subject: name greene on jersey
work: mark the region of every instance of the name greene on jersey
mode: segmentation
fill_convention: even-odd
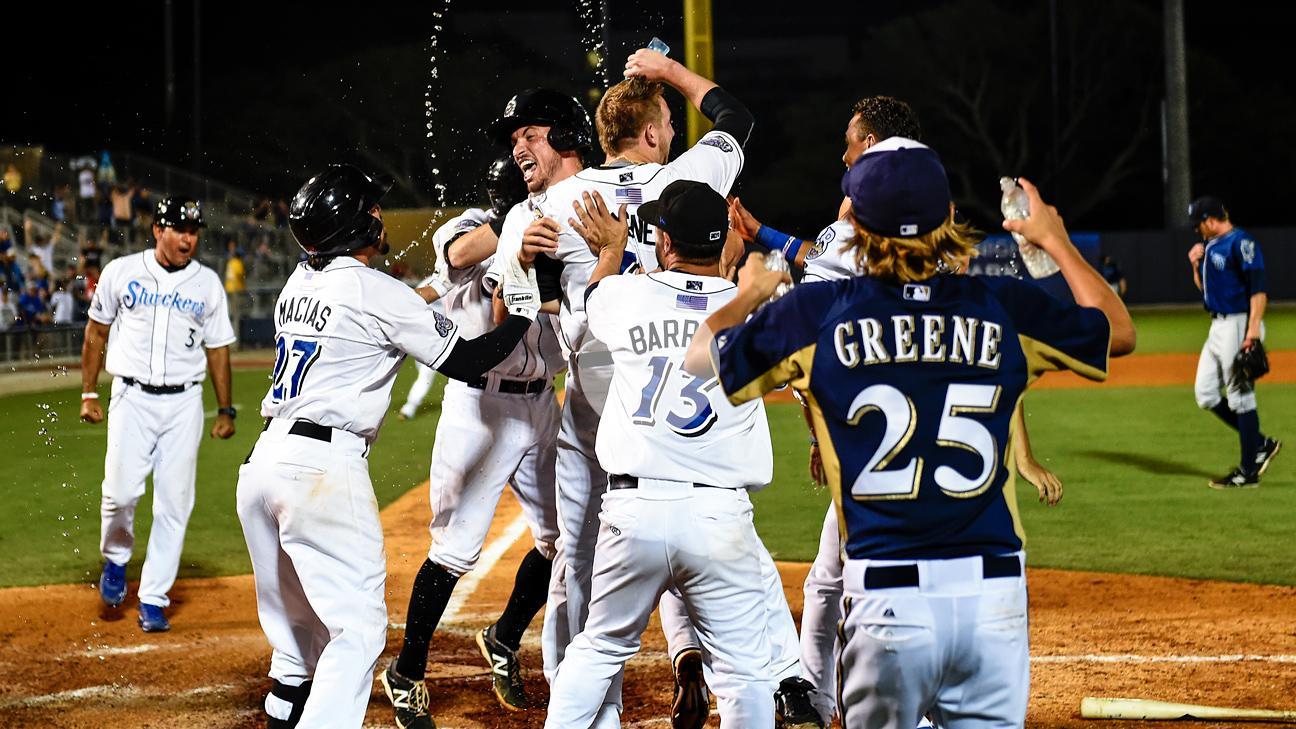
[[[329,316],[332,312],[332,307],[310,296],[300,296],[282,299],[278,302],[277,313],[277,327],[283,329],[290,323],[305,323],[317,332],[322,332],[327,325]]]
[[[849,370],[862,365],[915,362],[930,363],[950,362],[998,370],[1001,361],[1000,350],[1003,329],[1000,323],[956,315],[949,317],[937,314],[922,314],[919,323],[914,315],[893,315],[887,320],[865,318],[837,323],[833,329],[833,342],[838,361]]]

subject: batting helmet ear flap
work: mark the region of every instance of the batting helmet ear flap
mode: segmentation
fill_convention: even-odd
[[[594,144],[589,129],[562,125],[555,125],[548,131],[548,140],[551,147],[557,151],[569,151],[589,148]]]

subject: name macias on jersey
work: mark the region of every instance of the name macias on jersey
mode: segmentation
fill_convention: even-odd
[[[912,315],[893,315],[888,319],[863,318],[836,324],[833,334],[834,349],[839,362],[848,369],[863,365],[916,362],[965,364],[995,370],[999,369],[1002,326],[996,322],[984,321],[971,317],[924,314],[919,317]]]
[[[304,295],[281,299],[277,304],[277,324],[280,329],[284,329],[291,323],[305,324],[318,332],[322,332],[327,325],[332,309],[330,305],[311,296]]]

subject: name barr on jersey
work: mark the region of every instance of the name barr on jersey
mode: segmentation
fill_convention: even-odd
[[[887,320],[867,318],[841,322],[834,327],[833,339],[836,356],[844,367],[853,368],[861,364],[867,365],[914,362],[934,363],[947,362],[972,365],[997,370],[1000,365],[1000,346],[1002,338],[1002,326],[996,322],[979,320],[973,317],[924,314],[917,318],[913,315],[893,315]]]
[[[701,324],[697,320],[685,319],[664,319],[658,322],[650,322],[646,325],[635,325],[628,330],[632,352],[641,355],[651,350],[671,348],[687,348]]]
[[[136,305],[160,307],[190,312],[197,319],[201,319],[206,307],[206,302],[185,297],[178,292],[163,294],[148,288],[137,280],[133,280],[127,285],[127,289],[121,300],[121,305],[128,309],[134,309]]]

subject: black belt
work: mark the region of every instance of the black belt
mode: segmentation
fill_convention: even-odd
[[[156,386],[143,383],[137,381],[133,378],[123,377],[122,380],[127,386],[136,386],[146,393],[158,395],[165,394],[178,394],[184,392],[189,388],[190,384],[178,385],[170,385]]]
[[[550,381],[546,379],[523,380],[512,380],[500,379],[498,383],[498,392],[509,394],[537,394],[543,392],[548,386]],[[488,388],[489,380],[484,376],[476,379],[465,381],[468,387],[484,390]]]
[[[296,420],[289,429],[289,434],[306,437],[325,442],[331,442],[332,428],[308,421],[302,420]]]
[[[639,487],[639,481],[638,477],[626,475],[614,474],[616,475],[609,475],[607,490],[633,489]],[[726,488],[724,487],[694,482],[692,486],[696,488]]]
[[[1243,312],[1236,312],[1232,314],[1229,313],[1211,312],[1210,313],[1211,318],[1216,319],[1222,319],[1238,314],[1245,313]]]
[[[864,579],[865,590],[909,587],[919,587],[919,570],[916,564],[910,565],[871,566],[866,569]],[[982,556],[983,568],[983,579],[1010,577],[1018,577],[1022,574],[1019,557],[1012,555],[1004,556]]]

